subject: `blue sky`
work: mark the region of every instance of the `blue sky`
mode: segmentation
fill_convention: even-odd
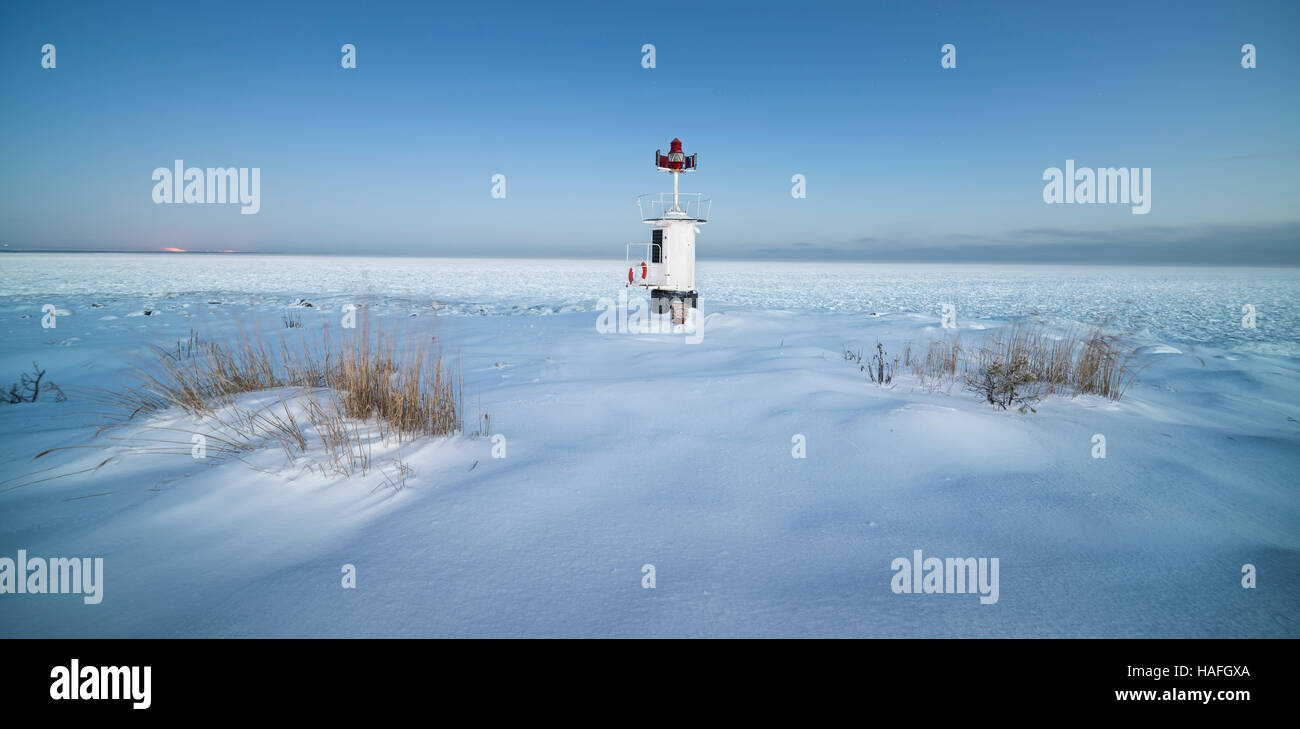
[[[940,3],[895,1],[823,3],[253,3],[7,3],[0,11],[0,240],[12,249],[231,249],[256,252],[622,257],[625,243],[646,239],[633,199],[639,193],[671,189],[669,176],[653,171],[651,154],[678,136],[701,163],[682,188],[711,193],[714,213],[699,242],[700,258],[774,258],[1300,264],[1300,123],[1300,4],[1289,2]],[[152,171],[179,159],[198,167],[260,167],[261,212],[242,216],[235,205],[154,205]],[[1151,213],[1133,216],[1128,205],[1046,205],[1042,173],[1068,159],[1083,167],[1151,167]],[[357,69],[340,68],[342,44],[357,46]],[[57,46],[57,69],[40,68],[43,43]],[[957,69],[939,67],[944,43],[957,47]],[[1241,68],[1241,45],[1256,45],[1257,69]],[[490,197],[495,173],[507,175],[507,198]],[[656,46],[656,69],[640,65],[645,42]],[[807,178],[807,198],[790,196],[795,173]]]

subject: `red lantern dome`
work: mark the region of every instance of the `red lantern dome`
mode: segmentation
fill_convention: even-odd
[[[670,142],[670,155],[662,155],[660,150],[656,150],[655,160],[657,169],[676,172],[692,171],[696,169],[696,155],[686,156],[683,151],[680,139],[675,138]]]

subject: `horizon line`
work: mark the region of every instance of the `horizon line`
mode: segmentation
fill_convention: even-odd
[[[1030,257],[1017,261],[1001,259],[960,259],[948,260],[862,257],[763,257],[701,256],[696,260],[771,263],[850,263],[958,265],[1092,266],[1101,267],[1234,268],[1299,268],[1300,262],[1266,262],[1183,261],[1179,262],[1070,260],[1046,260]],[[592,256],[567,256],[561,257],[518,254],[482,254],[470,255],[367,252],[363,253],[337,252],[264,251],[155,249],[151,250],[116,249],[20,249],[2,247],[0,254],[132,254],[181,256],[190,255],[231,256],[238,255],[261,256],[300,256],[378,258],[526,260],[575,261],[609,261],[617,259]]]

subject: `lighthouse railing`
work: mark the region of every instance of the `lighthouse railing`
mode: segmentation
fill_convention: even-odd
[[[639,195],[637,201],[643,221],[677,218],[696,220],[702,222],[707,222],[711,208],[711,197],[701,193],[683,193],[662,192]]]
[[[664,285],[666,281],[666,265],[663,259],[660,245],[653,243],[628,243],[627,248],[627,265],[629,272],[628,284],[632,286],[655,286]]]

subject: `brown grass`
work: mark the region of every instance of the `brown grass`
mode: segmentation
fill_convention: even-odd
[[[933,340],[928,343],[923,356],[913,354],[910,343],[907,348],[907,359],[914,374],[924,387],[936,389],[949,389],[963,371],[965,354],[962,345],[960,333],[950,340]]]
[[[1103,333],[1100,329],[1067,331],[1058,335],[1035,323],[1021,323],[991,331],[976,347],[964,346],[959,335],[949,340],[931,340],[923,355],[909,351],[905,363],[924,386],[935,388],[951,387],[954,382],[981,382],[991,370],[1008,369],[1021,362],[1028,372],[1030,381],[1024,394],[1039,397],[1053,394],[1073,396],[1092,394],[1118,401],[1135,380],[1139,370],[1135,351],[1115,336]]]
[[[263,447],[279,447],[291,461],[308,454],[313,444],[319,441],[324,455],[312,458],[308,465],[324,473],[366,473],[370,468],[371,444],[451,435],[463,431],[460,369],[447,364],[429,336],[421,337],[415,345],[398,348],[389,334],[374,327],[363,316],[357,328],[336,333],[326,324],[314,336],[305,331],[298,345],[286,343],[283,333],[272,343],[244,332],[226,343],[202,339],[193,332],[173,349],[155,348],[156,359],[146,367],[136,368],[137,383],[124,389],[98,389],[86,398],[108,407],[107,429],[126,424],[140,416],[178,408],[196,420],[194,428],[160,428],[173,436],[147,442],[135,437],[129,442],[156,453],[189,453],[193,435],[205,436],[209,460],[236,458]],[[256,404],[240,403],[238,398],[249,393],[266,393]]]

